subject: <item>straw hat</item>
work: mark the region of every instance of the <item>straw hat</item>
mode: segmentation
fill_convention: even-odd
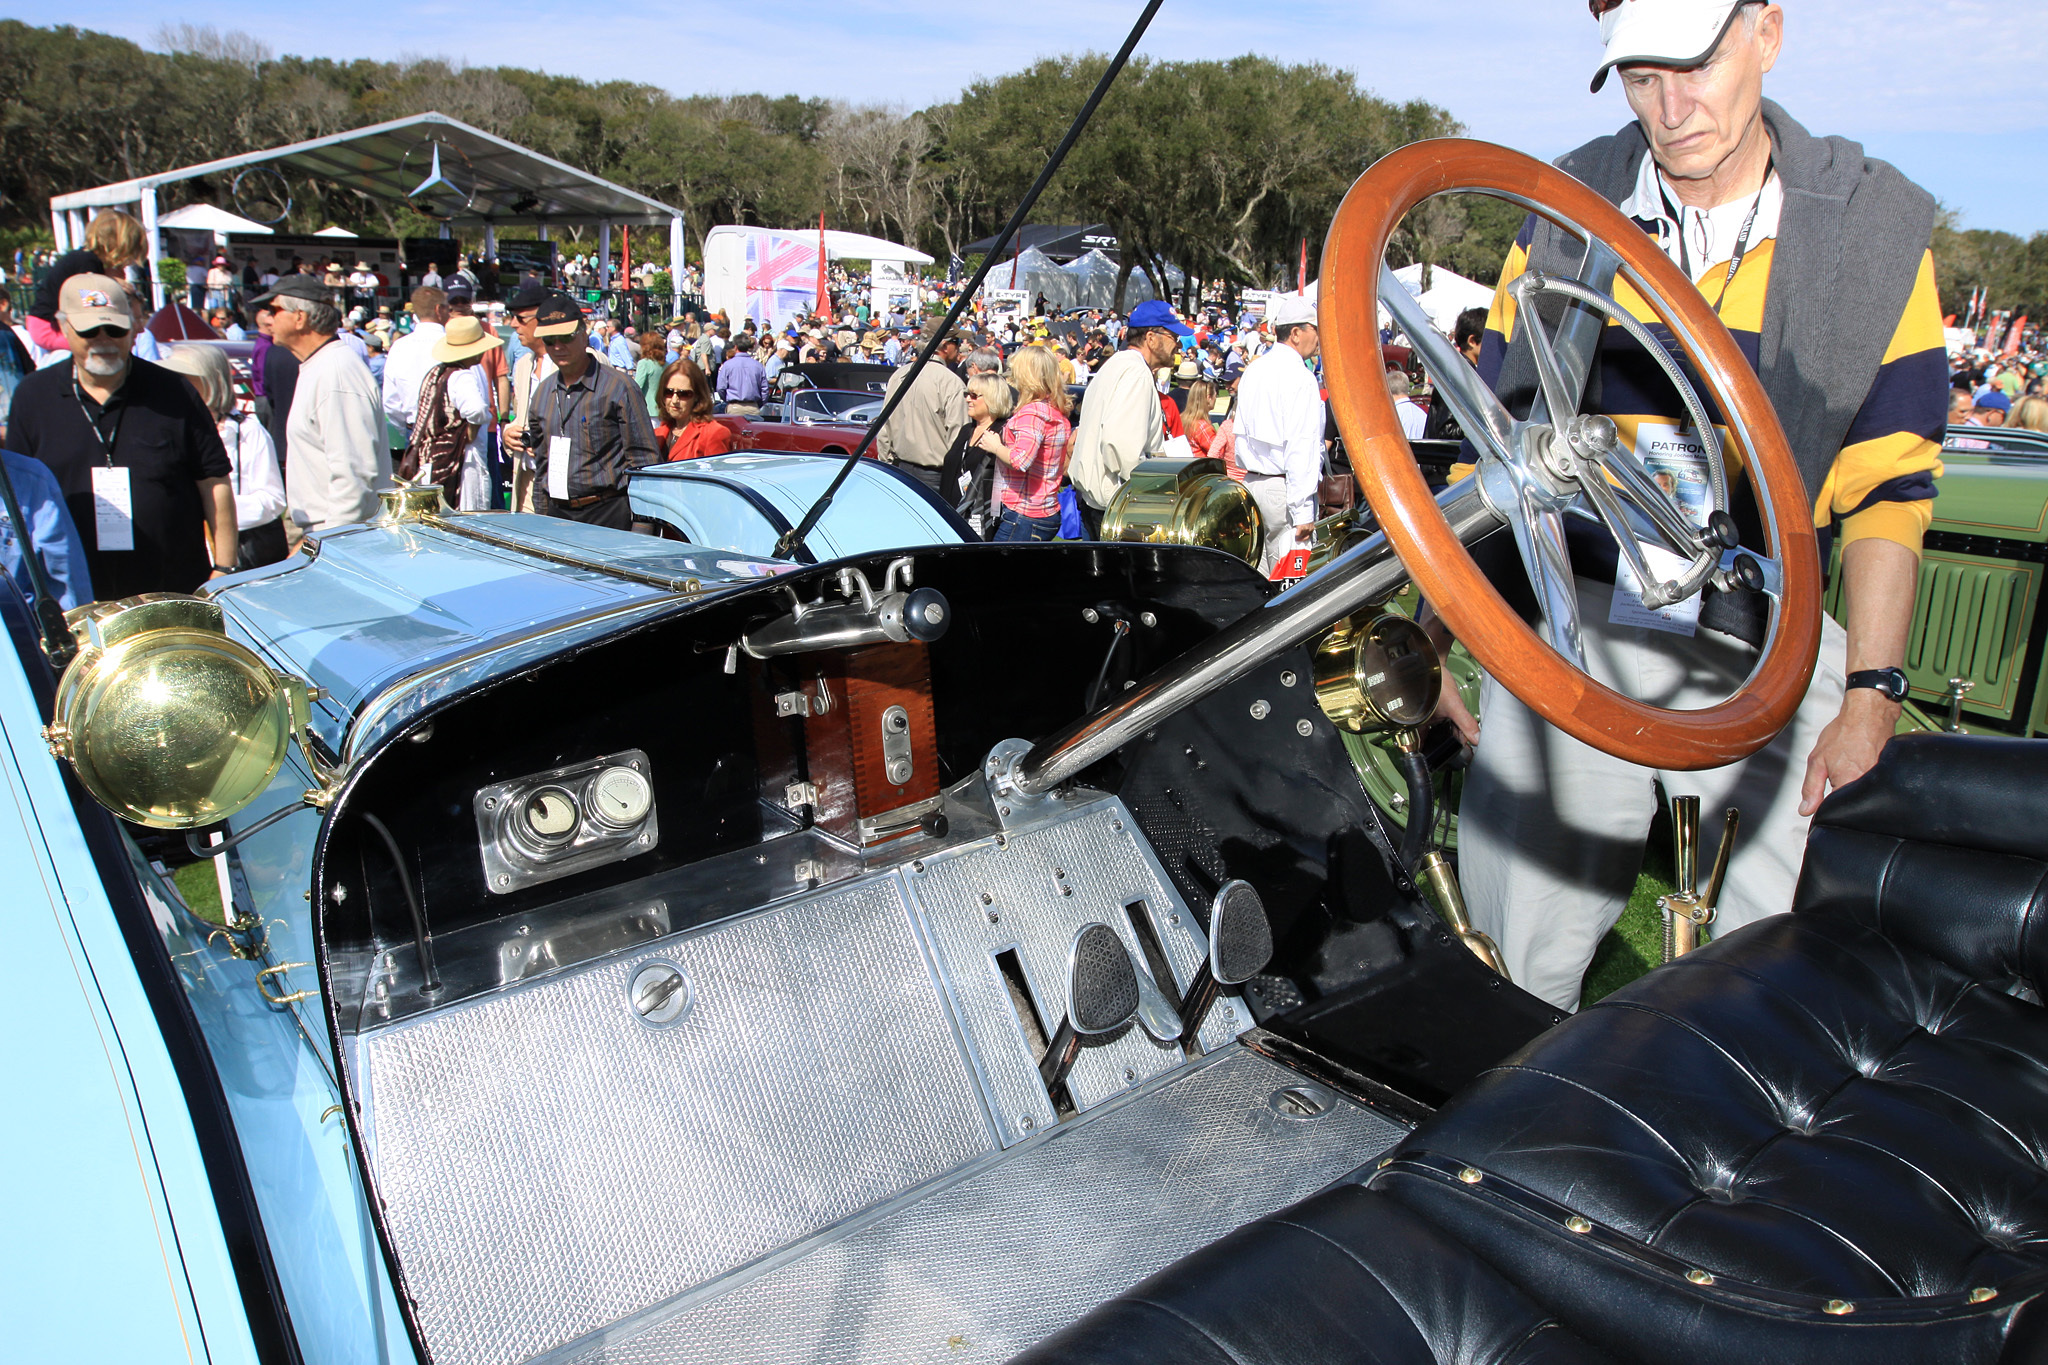
[[[502,339],[493,334],[486,333],[481,322],[472,315],[460,315],[450,319],[440,340],[435,343],[432,353],[436,362],[451,363],[474,358],[503,345]]]

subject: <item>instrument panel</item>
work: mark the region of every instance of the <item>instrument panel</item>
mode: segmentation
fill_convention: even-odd
[[[658,844],[659,832],[649,759],[643,750],[634,749],[488,786],[477,792],[474,801],[486,887],[492,894],[504,894],[648,852]]]

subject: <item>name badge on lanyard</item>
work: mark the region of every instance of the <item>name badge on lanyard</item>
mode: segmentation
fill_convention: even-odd
[[[130,469],[114,464],[114,455],[124,411],[115,414],[113,433],[111,437],[87,408],[81,387],[74,376],[71,386],[81,415],[100,444],[105,463],[91,469],[97,547],[99,551],[134,551],[132,486]]]
[[[569,498],[569,482],[572,445],[571,438],[565,435],[558,435],[549,437],[548,454],[547,491],[550,499],[565,501]]]
[[[116,466],[97,466],[91,470],[97,547],[101,551],[132,551],[134,547],[132,490],[129,468]]]
[[[1643,422],[1637,429],[1636,455],[1651,476],[1695,527],[1703,527],[1710,510],[1707,449],[1699,437],[1668,423]],[[1696,633],[1703,603],[1700,594],[1662,608],[1650,608],[1642,599],[1642,588],[1625,557],[1617,561],[1615,587],[1610,608],[1609,623],[1690,636]],[[1690,567],[1689,562],[1660,545],[1638,540],[1646,566],[1663,579],[1676,579]]]

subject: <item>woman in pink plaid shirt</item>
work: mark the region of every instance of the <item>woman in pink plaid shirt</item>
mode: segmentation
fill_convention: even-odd
[[[1060,521],[1057,494],[1066,470],[1072,431],[1067,411],[1069,401],[1055,356],[1042,346],[1022,348],[1011,360],[1011,377],[1018,393],[1019,405],[999,436],[992,430],[978,442],[994,458],[996,479],[994,505],[999,517],[992,541],[1049,541],[1056,537]]]

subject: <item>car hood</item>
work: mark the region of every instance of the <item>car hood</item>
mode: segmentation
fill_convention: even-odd
[[[1966,450],[1949,447],[1942,451],[1944,471],[1938,482],[1939,494],[1934,503],[1932,530],[2037,543],[2048,541],[2048,459],[2038,454]]]
[[[357,752],[434,696],[699,598],[786,571],[793,565],[527,513],[443,513],[433,519],[342,527],[309,538],[310,559],[303,551],[283,563],[213,584],[232,633],[256,649],[274,669],[306,678],[326,693],[314,707],[314,731],[336,756]]]
[[[762,552],[772,551],[777,536],[801,521],[847,464],[845,456],[757,449],[649,466],[633,472],[630,489],[635,511],[679,527],[684,535]],[[910,479],[870,458],[857,464],[807,543],[817,562],[907,546],[959,543],[972,537],[966,526]],[[744,499],[752,511],[743,515],[736,506],[722,510],[710,490],[723,490],[734,500]]]

